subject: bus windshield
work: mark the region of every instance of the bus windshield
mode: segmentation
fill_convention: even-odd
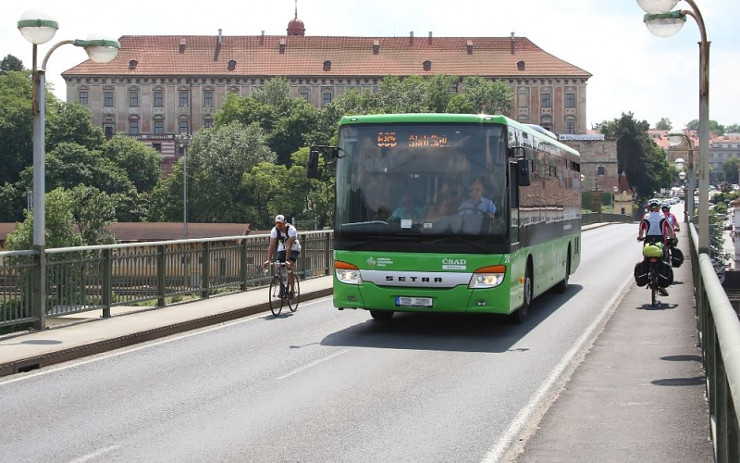
[[[506,178],[507,163],[503,125],[457,124],[450,123],[422,124],[383,124],[347,125],[340,128],[339,145],[343,153],[337,164],[337,189],[336,230],[343,234],[382,235],[420,234],[425,235],[463,235],[480,236],[501,235],[507,233],[508,209]]]

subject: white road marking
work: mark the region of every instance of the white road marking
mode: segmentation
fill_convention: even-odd
[[[158,341],[153,341],[134,347],[126,347],[113,353],[99,355],[89,359],[80,361],[70,360],[75,363],[60,366],[49,366],[40,371],[26,374],[3,381],[0,381],[0,386],[13,383],[56,372],[115,357],[140,350],[149,348],[165,344],[198,335],[211,332],[256,319],[264,317],[265,313],[261,312],[250,316],[210,327],[187,332],[179,335],[173,335],[162,340]],[[328,297],[318,298],[301,304],[302,307],[320,303],[332,298],[334,296],[326,296]]]
[[[569,368],[574,369],[574,360],[587,344],[592,344],[595,340],[595,331],[603,327],[606,321],[616,308],[619,299],[623,298],[633,279],[629,277],[599,313],[597,317],[565,354],[560,361],[553,369],[548,377],[538,388],[527,404],[522,408],[506,430],[489,450],[480,463],[493,463],[500,462],[505,453],[511,450],[510,447],[514,439],[522,433],[529,420],[533,418],[536,411],[541,410],[546,411],[552,403],[541,403],[547,396],[558,382],[563,380],[563,373]],[[523,448],[529,435],[527,435],[518,445]],[[557,395],[553,395],[549,400],[553,402]],[[543,417],[539,416],[537,421]]]
[[[330,360],[334,358],[347,353],[350,349],[344,349],[312,362],[283,375],[276,378],[277,380],[281,380],[289,377]]]
[[[91,453],[74,460],[72,460],[68,463],[81,463],[92,460],[104,454],[117,449],[121,446],[118,445],[114,445],[109,447],[99,449]]]

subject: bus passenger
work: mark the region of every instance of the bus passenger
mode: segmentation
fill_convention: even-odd
[[[401,202],[401,206],[395,209],[388,219],[389,222],[398,221],[402,219],[412,219],[417,220],[421,218],[421,209],[415,205],[414,197],[408,193],[403,195]]]
[[[470,183],[468,189],[470,197],[462,202],[457,210],[458,215],[472,215],[479,214],[491,218],[493,218],[496,212],[496,205],[492,200],[483,196],[484,191],[483,182],[480,177],[475,177]]]

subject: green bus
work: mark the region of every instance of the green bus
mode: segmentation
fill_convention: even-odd
[[[344,117],[340,122],[338,147],[329,147],[336,158],[336,209],[335,214],[333,304],[338,308],[368,309],[374,319],[390,319],[395,312],[455,312],[504,314],[522,322],[534,298],[552,288],[565,292],[570,275],[579,266],[581,251],[581,178],[579,153],[539,126],[520,123],[503,116],[452,114],[386,114]],[[316,167],[318,154],[313,154],[313,162]]]

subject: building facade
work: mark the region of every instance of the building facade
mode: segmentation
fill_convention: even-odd
[[[78,102],[90,109],[94,123],[101,126],[107,136],[120,133],[135,137],[160,151],[165,158],[178,156],[174,134],[193,133],[214,123],[214,116],[229,93],[246,97],[274,76],[288,79],[292,95],[303,97],[317,107],[323,107],[350,89],[376,91],[384,77],[430,76],[441,74],[463,77],[476,75],[505,82],[513,90],[514,104],[509,117],[522,122],[538,124],[556,133],[586,133],[586,86],[591,74],[546,52],[525,37],[432,37],[415,37],[413,33],[406,37],[346,37],[306,36],[304,24],[296,17],[289,23],[286,36],[223,36],[220,29],[216,36],[123,36],[119,39],[121,50],[112,62],[101,64],[88,60],[64,72],[68,102]]]

